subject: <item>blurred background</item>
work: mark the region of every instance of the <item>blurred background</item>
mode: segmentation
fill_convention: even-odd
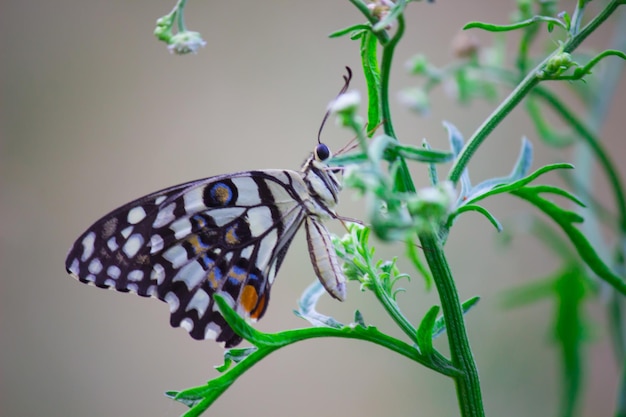
[[[223,349],[213,342],[195,342],[183,330],[170,328],[167,305],[155,300],[101,290],[78,283],[67,275],[63,265],[68,247],[90,224],[117,206],[148,193],[181,182],[235,171],[264,168],[298,168],[316,142],[316,134],[327,105],[339,89],[346,64],[356,70],[352,88],[365,93],[357,41],[327,38],[328,33],[364,20],[348,1],[189,2],[186,12],[188,28],[201,32],[208,45],[195,56],[173,56],[152,35],[155,20],[173,8],[174,0],[140,0],[130,1],[24,0],[0,5],[1,62],[0,235],[0,415],[5,416],[178,416],[186,407],[163,397],[163,391],[199,385],[218,374],[212,366],[221,364]],[[502,291],[551,273],[560,263],[537,240],[521,235],[504,249],[489,222],[471,213],[458,221],[447,244],[449,259],[463,300],[479,294],[483,300],[465,319],[480,372],[486,411],[489,416],[554,416],[558,409],[560,365],[551,329],[555,305],[547,300],[531,308],[502,309]],[[379,347],[352,340],[305,341],[270,356],[244,376],[214,404],[208,415],[343,416],[456,416],[458,411],[453,382]],[[404,62],[418,52],[426,54],[436,66],[452,61],[451,43],[464,23],[475,20],[505,23],[516,2],[477,0],[459,2],[415,3],[408,8],[406,36],[397,51],[391,89],[395,93],[416,83],[405,73]],[[496,102],[459,107],[439,89],[429,118],[416,117],[393,99],[396,130],[403,142],[417,144],[426,137],[435,148],[448,148],[442,120],[452,121],[467,138],[495,107]],[[518,109],[490,136],[470,166],[474,181],[507,174],[517,155],[521,136],[526,135],[536,144],[536,164],[571,160],[571,155],[543,148],[522,109]],[[584,409],[586,416],[612,415],[618,378],[601,305],[588,307],[591,328]],[[303,234],[298,234],[278,276],[268,312],[257,328],[269,332],[309,325],[291,314],[302,290],[314,279]],[[402,338],[370,295],[351,284],[347,303],[323,298],[320,310],[348,323],[357,307],[367,322]],[[623,78],[603,131],[604,144],[615,158],[623,158],[626,85]],[[416,323],[437,299],[407,262],[399,265],[414,277],[399,301]],[[487,205],[505,223],[532,208],[510,197],[499,197]],[[322,138],[333,149],[341,148],[352,135],[329,122]],[[363,216],[362,202],[349,192],[343,193],[339,213],[350,218]],[[604,48],[612,32],[611,22],[586,42],[586,48]],[[404,255],[403,246],[381,245],[378,254],[384,258]],[[414,169],[420,185],[427,185],[425,168]],[[492,37],[476,31],[478,38],[488,47]],[[604,179],[598,179],[598,191],[604,194]],[[573,11],[573,0],[561,5]]]

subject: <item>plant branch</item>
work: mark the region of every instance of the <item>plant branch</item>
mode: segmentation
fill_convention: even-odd
[[[574,50],[617,9],[620,5],[626,2],[623,0],[612,0],[604,9],[577,34],[573,36],[560,48],[555,51],[530,71],[520,83],[483,123],[470,138],[464,147],[451,169],[447,179],[456,184],[473,155],[488,136],[499,124],[542,79],[545,67],[555,55],[565,52],[569,53]]]
[[[442,246],[434,234],[424,233],[419,236],[420,242],[424,249],[424,253],[438,291],[446,326],[452,361],[453,366],[461,371],[461,374],[454,377],[459,405],[462,417],[484,417],[484,412],[478,372],[469,343],[464,320],[462,306]]]

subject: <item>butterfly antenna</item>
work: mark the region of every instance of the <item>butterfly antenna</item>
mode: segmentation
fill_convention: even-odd
[[[352,77],[352,70],[347,66],[346,65],[347,75],[343,75],[344,85],[337,96],[338,97],[342,94],[346,92],[349,87]],[[327,110],[327,111],[324,116],[320,127],[318,133],[318,143],[321,143],[321,133],[330,114],[330,110]]]
[[[339,155],[351,151],[356,148],[360,145],[356,142],[357,138],[355,135],[346,145],[345,145],[334,154]],[[368,135],[371,134],[377,130],[383,123],[384,122],[380,122],[380,123],[373,128],[373,129],[368,131]],[[364,130],[368,127],[364,125],[363,130]]]

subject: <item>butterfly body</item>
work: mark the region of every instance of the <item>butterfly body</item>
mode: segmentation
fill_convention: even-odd
[[[79,281],[97,286],[157,298],[169,304],[172,326],[185,328],[194,339],[214,339],[225,342],[227,347],[237,345],[242,340],[229,327],[217,309],[212,297],[216,293],[223,295],[240,314],[255,320],[263,315],[268,305],[270,289],[293,237],[304,222],[306,229],[310,256],[317,276],[331,295],[340,300],[345,299],[345,281],[332,246],[329,233],[321,221],[336,217],[334,210],[341,187],[337,178],[323,161],[330,155],[325,145],[320,144],[299,172],[288,170],[260,170],[213,177],[181,184],[146,196],[118,208],[93,224],[73,245],[66,260],[66,270]]]

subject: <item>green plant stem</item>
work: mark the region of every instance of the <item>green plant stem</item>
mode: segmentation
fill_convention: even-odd
[[[424,233],[419,236],[427,262],[432,272],[434,281],[437,288],[446,325],[448,339],[451,355],[451,360],[454,367],[463,373],[454,377],[459,405],[462,417],[484,417],[484,412],[478,372],[469,343],[468,336],[466,331],[461,302],[442,247],[436,236],[429,233]]]
[[[616,202],[617,213],[619,229],[626,235],[626,190],[616,166],[609,155],[604,148],[599,138],[593,133],[593,129],[576,117],[575,113],[568,108],[554,93],[538,85],[532,92],[531,95],[538,98],[548,105],[562,118],[564,122],[568,123],[587,145],[595,155],[606,175]],[[516,76],[509,71],[505,71],[497,68],[484,68],[502,82],[511,85],[516,85]]]
[[[615,12],[620,5],[626,4],[626,0],[613,0],[608,3],[604,9],[579,32],[565,43],[562,50],[565,52],[571,53],[592,33],[606,20]]]
[[[578,0],[575,10],[572,16],[570,27],[570,35],[576,35],[579,31],[587,0]]]
[[[187,0],[179,0],[176,5],[175,7],[176,11],[177,23],[178,32],[184,32],[186,31],[186,27],[184,21],[184,11],[185,5]]]
[[[454,368],[447,359],[442,361],[437,357],[423,355],[413,346],[380,332],[375,327],[347,326],[339,329],[327,327],[323,327],[289,330],[272,334],[263,333],[253,328],[230,307],[223,299],[218,296],[217,303],[228,324],[240,334],[255,345],[257,349],[220,376],[210,381],[205,385],[186,389],[180,392],[170,394],[173,398],[184,403],[192,400],[194,404],[184,417],[199,416],[204,411],[218,398],[242,375],[260,361],[272,353],[282,348],[297,342],[309,339],[323,337],[336,337],[357,339],[371,342],[382,346],[419,363],[441,374],[452,377],[460,376],[460,370]]]
[[[473,155],[478,149],[482,143],[498,125],[522,100],[540,81],[537,75],[537,71],[542,68],[552,55],[537,66],[535,70],[531,71],[527,75],[508,96],[483,123],[470,138],[464,146],[449,173],[448,179],[456,184]]]
[[[551,58],[558,53],[563,52],[572,52],[621,5],[626,2],[623,0],[612,0],[602,11],[577,34],[569,39],[563,46],[552,53],[532,70],[525,77],[509,95],[479,127],[467,142],[451,169],[448,178],[451,181],[456,184],[471,158],[483,142],[489,135],[499,124],[541,80],[541,75],[546,65]]]

